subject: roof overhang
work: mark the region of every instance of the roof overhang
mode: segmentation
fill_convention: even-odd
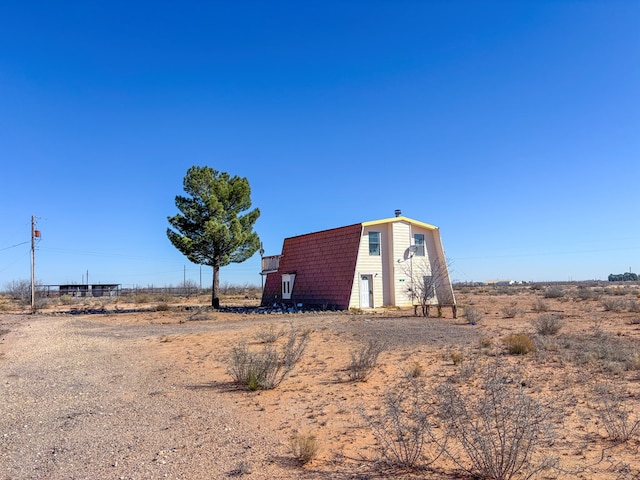
[[[402,216],[388,218],[374,221],[362,222],[363,227],[367,227],[372,226],[397,222],[403,221],[411,224],[416,225],[429,230],[439,230],[436,226],[415,220]]]

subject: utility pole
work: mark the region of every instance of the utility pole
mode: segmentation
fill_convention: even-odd
[[[32,314],[36,314],[36,310],[35,277],[35,238],[36,234],[35,225],[35,216],[32,215],[31,220],[31,308]]]

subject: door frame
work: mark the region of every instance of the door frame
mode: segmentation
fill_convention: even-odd
[[[374,308],[373,281],[374,275],[370,274],[362,273],[359,276],[359,286],[360,294],[359,298],[360,308]],[[363,290],[363,285],[368,286],[368,294],[365,295],[365,293]],[[368,305],[365,305],[363,301],[364,299],[368,300]]]

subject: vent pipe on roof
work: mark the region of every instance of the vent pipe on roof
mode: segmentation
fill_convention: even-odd
[[[400,214],[402,214],[400,209],[396,209],[394,213],[395,213],[395,217],[398,217],[402,215]]]

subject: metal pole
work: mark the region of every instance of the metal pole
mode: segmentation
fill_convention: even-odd
[[[34,315],[36,311],[35,278],[35,218],[32,214],[31,221],[31,310]]]

